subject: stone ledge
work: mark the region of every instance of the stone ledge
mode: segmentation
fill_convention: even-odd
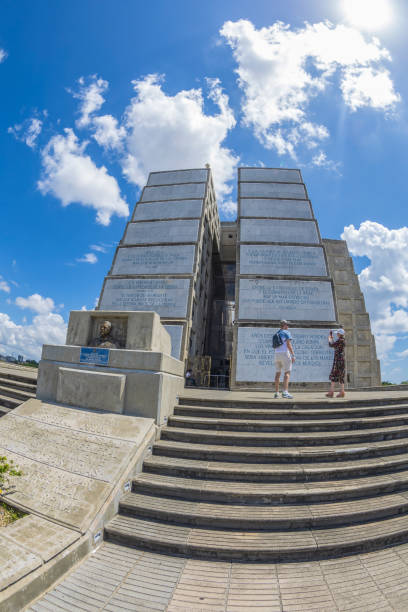
[[[144,456],[156,435],[156,428],[152,419],[119,415],[44,403],[38,400],[30,400],[0,420],[0,453],[10,457],[23,472],[22,476],[12,478],[11,489],[7,495],[0,497],[12,505],[31,514],[7,528],[0,535],[0,561],[2,568],[0,586],[0,610],[7,612],[22,609],[86,554],[102,537],[103,525],[116,513],[120,497],[133,476],[140,470]]]

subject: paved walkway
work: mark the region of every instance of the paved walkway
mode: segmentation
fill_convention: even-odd
[[[316,612],[408,612],[408,544],[366,554],[316,562],[279,564],[250,564],[196,560],[151,553],[106,542],[75,569],[57,586],[29,608],[31,612],[85,611],[92,612],[103,610],[111,612],[135,611],[202,612]]]

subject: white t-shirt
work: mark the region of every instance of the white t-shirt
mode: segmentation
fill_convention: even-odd
[[[280,336],[283,341],[283,344],[275,349],[275,353],[284,353],[288,355],[290,355],[290,353],[287,346],[287,341],[292,339],[290,332],[286,330],[280,329],[278,332]]]

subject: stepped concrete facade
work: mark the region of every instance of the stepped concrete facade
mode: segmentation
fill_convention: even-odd
[[[333,359],[327,340],[329,330],[341,326],[345,327],[347,342],[347,386],[357,388],[381,385],[380,368],[369,318],[356,274],[345,242],[322,239],[305,184],[299,169],[240,168],[238,172],[238,217],[235,223],[219,223],[211,169],[204,168],[151,173],[115,254],[112,266],[104,281],[98,307],[103,310],[149,310],[157,312],[172,340],[172,355],[184,362],[186,369],[206,359],[214,379],[223,377],[225,386],[236,388],[272,388],[274,365],[272,338],[282,318],[290,320],[297,360],[292,373],[292,383],[302,388],[319,388],[327,382]],[[198,370],[194,377],[201,380]]]

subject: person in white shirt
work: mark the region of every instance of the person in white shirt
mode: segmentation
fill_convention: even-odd
[[[275,366],[276,370],[275,379],[275,391],[274,398],[279,398],[279,387],[281,372],[284,371],[282,398],[288,399],[292,399],[293,397],[288,390],[289,383],[292,366],[295,360],[295,357],[292,345],[292,338],[290,333],[288,330],[289,322],[283,319],[280,323],[280,328],[277,333],[280,337],[282,341],[281,345],[275,348]]]

